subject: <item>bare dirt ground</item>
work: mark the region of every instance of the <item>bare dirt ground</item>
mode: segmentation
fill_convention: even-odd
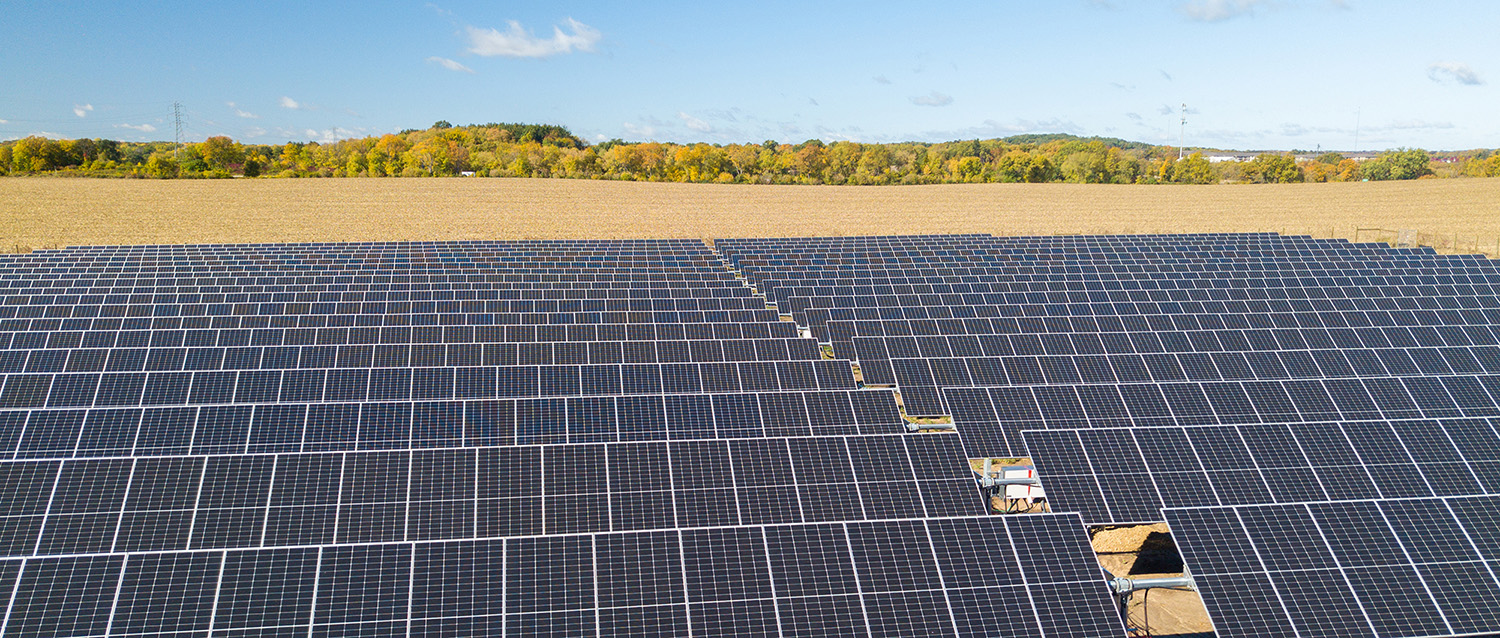
[[[1264,185],[1160,186],[1018,184],[858,187],[721,185],[532,179],[463,179],[142,180],[39,178],[0,178],[0,245],[5,248],[92,244],[493,239],[785,236],[981,232],[1016,234],[1271,231],[1353,238],[1357,228],[1416,229],[1440,238],[1461,234],[1462,243],[1494,251],[1500,238],[1500,179],[1456,179],[1407,182]]]
[[[1113,575],[1135,578],[1157,578],[1182,576],[1182,566],[1180,556],[1170,538],[1167,524],[1104,528],[1093,535],[1092,543],[1101,565]],[[1153,589],[1132,594],[1128,608],[1129,627],[1142,635],[1149,629],[1149,635],[1158,637],[1203,638],[1213,635],[1213,628],[1197,592],[1163,589]]]

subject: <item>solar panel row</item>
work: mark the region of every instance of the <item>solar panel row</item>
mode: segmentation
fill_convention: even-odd
[[[908,415],[952,415],[970,457],[1032,457],[1055,511],[1077,511],[1094,524],[1170,520],[1220,635],[1467,635],[1497,631],[1495,557],[1476,551],[1498,526],[1492,499],[1462,496],[1500,492],[1500,439],[1491,420],[1499,407],[1491,391],[1496,333],[1495,262],[1329,240],[1258,236],[1174,236],[935,240],[929,250],[860,240],[715,242],[760,291],[840,355],[857,359],[865,383],[895,383]],[[1347,499],[1379,499],[1378,516],[1347,519]],[[1337,555],[1341,544],[1363,550],[1362,563]],[[1446,544],[1456,549],[1440,556],[1419,555]],[[1322,508],[1344,508],[1313,524]],[[1450,522],[1461,503],[1468,519]]]
[[[979,515],[984,512],[954,436],[852,436],[523,446],[349,452],[125,457],[27,461],[4,464],[4,478],[12,487],[0,511],[0,550],[10,557],[399,542],[762,524]]]
[[[1342,501],[1226,507],[1167,509],[1167,517],[1221,636],[1372,635],[1391,636],[1473,635],[1500,632],[1500,535],[1500,498],[1490,496]]]
[[[855,381],[847,363],[834,360],[809,361],[463,367],[405,367],[175,372],[6,374],[0,394],[0,408],[68,407],[250,403],[269,403],[281,400],[314,401],[378,401],[550,397],[597,395],[639,395],[749,391],[854,389]]]
[[[8,602],[3,635],[322,636],[424,635],[609,636],[991,635],[1112,636],[1122,632],[1079,518],[1067,514],[1008,521],[986,517],[956,434],[908,434],[892,391],[857,390],[848,361],[829,360],[745,288],[701,242],[560,242],[80,248],[0,259],[0,371],[0,481],[10,489],[0,503],[0,603]]]
[[[141,454],[228,453],[281,451],[404,448],[773,436],[842,435],[902,432],[904,427],[891,394],[874,391],[813,391],[795,392],[575,397],[542,399],[448,401],[379,401],[306,404],[288,400],[255,405],[193,405],[182,407],[0,410],[0,457],[39,458],[106,456],[134,452]]]

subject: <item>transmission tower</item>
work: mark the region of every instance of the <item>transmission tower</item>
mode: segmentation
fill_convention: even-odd
[[[1184,153],[1185,129],[1187,110],[1185,103],[1182,103],[1181,108],[1180,133],[1179,140],[1179,160],[1183,159]]]
[[[181,104],[174,101],[173,106],[174,125],[175,133],[174,138],[176,146],[174,153],[174,159],[180,161],[180,154],[183,144],[183,125],[181,111]]]

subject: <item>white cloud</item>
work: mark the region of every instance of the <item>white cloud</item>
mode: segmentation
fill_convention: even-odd
[[[623,122],[622,126],[628,135],[637,136],[642,136],[649,138],[655,135],[657,130],[654,126],[646,125],[639,125],[629,122]]]
[[[1179,10],[1191,19],[1206,22],[1220,21],[1252,13],[1259,6],[1267,4],[1267,0],[1192,0],[1179,6]]]
[[[114,127],[134,130],[145,133],[155,132],[157,128],[150,124],[130,125],[132,124],[116,124]]]
[[[279,105],[283,108],[295,110],[304,110],[308,107],[287,96],[282,96],[279,101]]]
[[[682,120],[688,129],[705,133],[712,132],[713,128],[705,121],[690,115],[684,112],[678,112],[678,118]]]
[[[258,127],[253,127],[245,130],[243,133],[243,137],[248,138],[257,138],[263,136],[268,132],[266,129]]]
[[[931,93],[925,96],[913,96],[909,98],[913,104],[922,106],[941,107],[949,105],[953,103],[954,97],[934,91],[933,90]]]
[[[1384,126],[1373,127],[1372,130],[1418,130],[1441,129],[1451,129],[1456,128],[1454,124],[1446,121],[1436,122],[1430,122],[1423,120],[1402,120],[1398,121],[1394,121]]]
[[[236,102],[230,101],[225,104],[233,109],[236,115],[241,118],[250,119],[259,119],[259,115],[238,108]]]
[[[990,119],[984,120],[981,125],[961,129],[929,131],[916,135],[900,136],[904,139],[946,140],[965,139],[982,139],[1001,138],[1016,134],[1031,133],[1080,133],[1084,130],[1072,121],[1059,119],[1039,120],[1018,119],[1005,123]]]
[[[73,108],[73,112],[77,117],[82,118],[86,116],[88,112],[94,111],[94,107],[90,104],[86,104],[80,105],[76,104]]]
[[[334,142],[345,139],[360,137],[364,135],[364,129],[348,129],[336,126],[331,128],[319,130],[315,129],[307,129],[303,131],[304,136],[313,141],[326,142]]]
[[[10,122],[9,121],[4,119],[0,119],[0,125],[8,124]]]
[[[1480,85],[1485,83],[1467,64],[1449,61],[1444,61],[1430,64],[1427,69],[1428,77],[1435,82],[1444,83],[1451,81],[1464,85]]]
[[[474,70],[454,60],[436,56],[426,58],[427,62],[437,64],[449,70],[457,72],[463,72],[473,74]]]
[[[892,84],[891,80],[890,80],[883,74],[872,77],[873,81],[879,84],[888,85]]]
[[[482,29],[471,26],[465,27],[471,44],[467,50],[474,54],[487,57],[498,56],[516,58],[541,58],[578,51],[591,52],[603,36],[599,31],[569,17],[565,22],[570,32],[565,32],[561,26],[554,26],[552,38],[539,38],[528,31],[517,21],[508,21],[508,29],[503,32],[496,29]]]

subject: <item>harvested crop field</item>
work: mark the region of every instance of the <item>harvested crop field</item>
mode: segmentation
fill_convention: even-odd
[[[1000,184],[872,187],[764,186],[617,182],[547,179],[352,179],[172,181],[45,178],[0,178],[0,247],[7,250],[66,245],[314,241],[771,236],[979,232],[1019,234],[1270,231],[1353,238],[1358,228],[1410,229],[1430,234],[1441,248],[1459,234],[1459,245],[1494,253],[1500,240],[1500,179],[1458,179],[1397,182],[1265,185],[1147,186],[1048,184]]]

